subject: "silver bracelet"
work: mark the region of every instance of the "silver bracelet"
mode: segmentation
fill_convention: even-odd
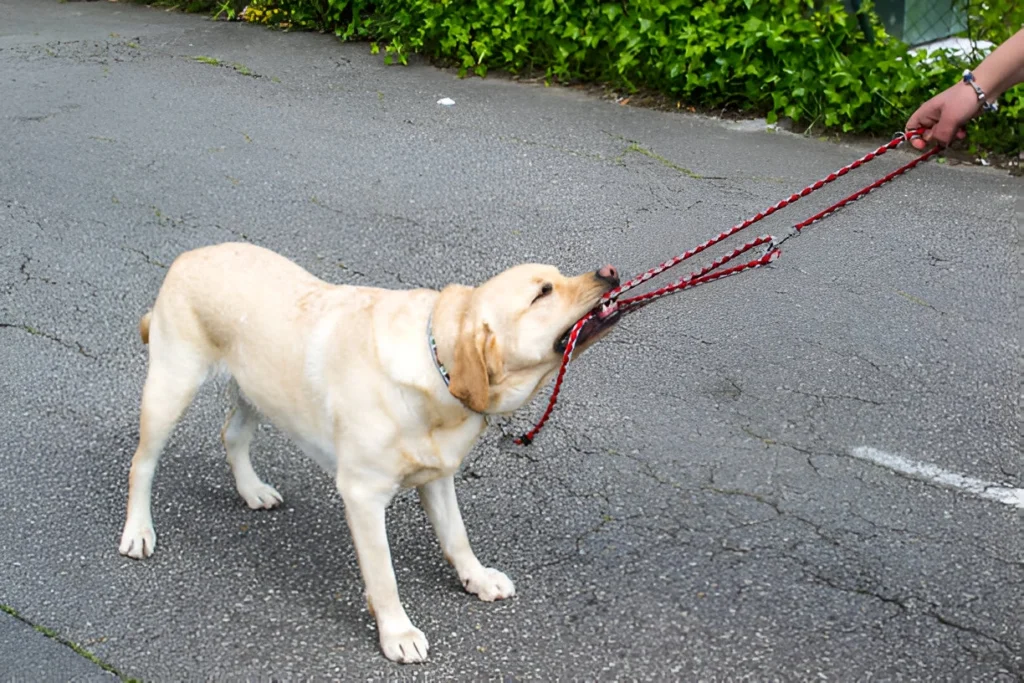
[[[973,88],[977,95],[978,101],[982,103],[982,110],[986,112],[994,112],[998,111],[998,102],[988,102],[985,93],[982,89],[976,82],[975,78],[970,69],[963,71],[963,82]]]

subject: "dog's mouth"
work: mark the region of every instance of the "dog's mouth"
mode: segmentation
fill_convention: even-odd
[[[576,338],[575,348],[579,349],[585,344],[601,335],[616,324],[620,316],[617,301],[607,301],[594,310],[593,314],[581,329]],[[556,342],[554,348],[555,352],[563,355],[567,347],[572,330],[576,323],[573,323]]]

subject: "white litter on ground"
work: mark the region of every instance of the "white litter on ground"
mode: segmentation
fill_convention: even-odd
[[[445,97],[437,101],[437,104],[445,106],[451,106],[455,104],[455,101],[449,98]]]

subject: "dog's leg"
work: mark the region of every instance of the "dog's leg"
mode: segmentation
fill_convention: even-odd
[[[158,460],[171,432],[184,411],[191,402],[206,373],[205,364],[190,355],[187,350],[175,349],[175,353],[160,353],[151,346],[150,366],[143,392],[140,414],[140,440],[131,465],[126,519],[118,551],[132,558],[141,559],[151,556],[155,549],[156,538],[151,515],[151,491]]]
[[[269,509],[277,506],[284,500],[275,488],[263,482],[253,468],[250,456],[250,446],[258,425],[258,415],[254,408],[240,395],[236,382],[232,380],[228,390],[234,401],[223,427],[221,434],[226,451],[226,458],[234,477],[238,493],[252,509]]]
[[[390,660],[403,663],[425,662],[428,652],[428,642],[423,633],[412,624],[401,603],[394,574],[386,531],[385,511],[396,490],[395,486],[372,489],[355,477],[350,481],[342,481],[339,476],[338,489],[344,501],[346,517],[352,536],[365,586],[368,609],[376,620],[380,645],[385,656]]]
[[[515,593],[514,584],[506,575],[498,570],[484,567],[472,551],[457,501],[453,477],[449,476],[435,480],[418,488],[420,500],[434,528],[445,556],[457,571],[460,580],[466,591],[477,595],[481,600],[490,601],[512,597]]]

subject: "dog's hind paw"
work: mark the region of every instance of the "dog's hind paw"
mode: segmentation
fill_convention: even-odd
[[[119,547],[119,554],[135,559],[142,559],[150,557],[154,552],[156,544],[156,533],[151,523],[145,524],[135,524],[127,522],[123,531]]]
[[[493,601],[508,598],[515,595],[515,586],[511,579],[502,572],[495,569],[482,567],[479,571],[462,579],[463,585],[466,591],[476,595],[483,601]]]
[[[237,489],[240,495],[251,509],[269,509],[277,507],[283,502],[283,498],[279,492],[273,487],[262,482],[259,482],[251,486]]]

